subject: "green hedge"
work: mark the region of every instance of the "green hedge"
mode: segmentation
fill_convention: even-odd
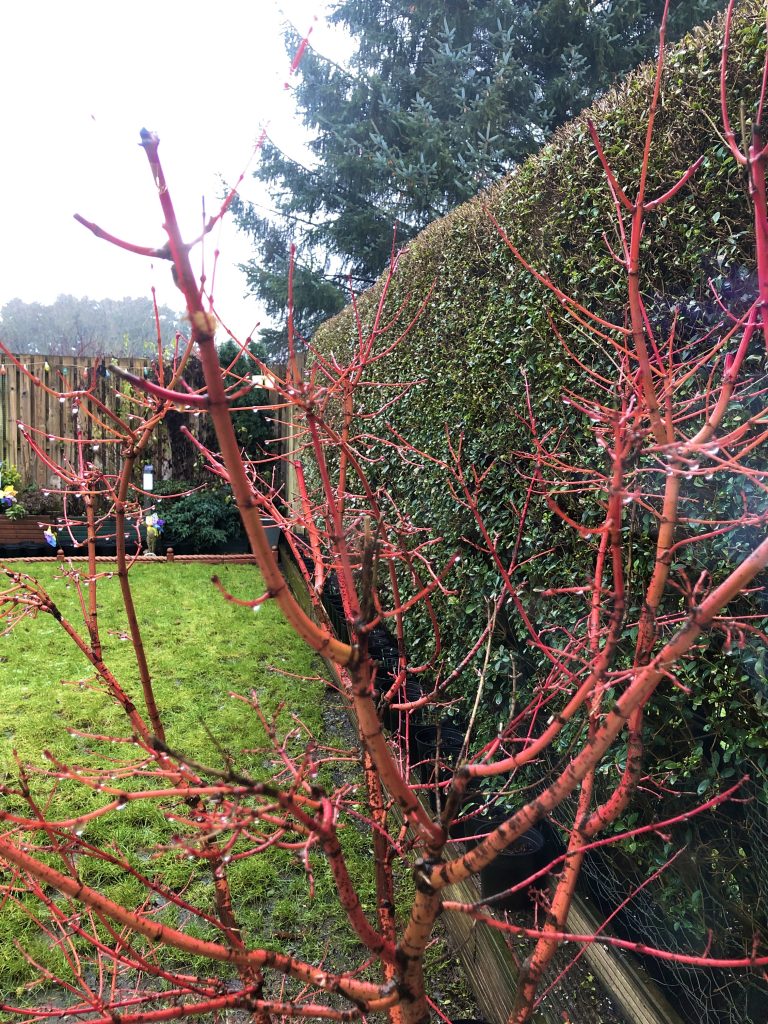
[[[613,221],[611,198],[587,130],[587,116],[594,120],[615,173],[630,197],[637,186],[654,67],[645,67],[556,135],[552,143],[494,188],[427,228],[402,256],[385,305],[390,315],[402,305],[405,324],[432,288],[426,309],[391,357],[372,367],[366,376],[375,381],[419,381],[401,402],[388,409],[385,418],[418,447],[439,458],[446,455],[445,431],[465,436],[466,461],[485,466],[496,458],[482,507],[490,530],[514,543],[531,439],[517,414],[525,411],[524,369],[540,433],[558,438],[563,455],[602,464],[587,421],[561,400],[564,387],[589,395],[583,372],[568,358],[553,335],[548,317],[554,314],[569,344],[586,363],[610,369],[606,354],[564,322],[556,300],[517,263],[487,217],[490,209],[528,261],[591,309],[608,317],[623,317],[627,284],[602,240]],[[691,183],[650,219],[643,245],[643,293],[657,327],[666,328],[674,305],[680,306],[685,359],[701,349],[701,334],[718,319],[707,285],[711,276],[736,309],[749,298],[754,258],[752,219],[743,176],[718,136],[721,23],[697,30],[669,53],[650,169],[649,195],[662,194],[701,153],[705,161]],[[694,688],[693,700],[671,687],[663,688],[647,717],[648,764],[684,794],[669,805],[694,804],[749,769],[762,802],[768,800],[768,685],[761,646],[749,644],[734,657],[724,656],[721,638],[714,634],[707,649],[681,667],[677,677]],[[463,544],[466,554],[451,581],[458,593],[443,603],[443,664],[455,663],[484,626],[487,602],[499,591],[494,568],[470,546],[476,529],[451,496],[440,473],[426,462],[419,472],[384,445],[370,469],[375,483],[383,483],[413,522],[444,538],[446,550]],[[550,615],[536,590],[589,583],[596,549],[554,520],[542,502],[531,517],[523,540],[522,557],[539,556],[526,567],[527,610],[541,624]],[[509,712],[513,679],[520,694],[547,669],[512,614],[498,624],[486,693],[485,728],[488,733]],[[740,99],[751,114],[758,93],[765,49],[763,7],[750,0],[739,7],[729,71],[729,106],[737,123]],[[637,506],[626,522],[631,622],[636,615],[654,555],[652,519]],[[746,910],[768,897],[768,879],[750,878],[706,837],[710,891],[729,892]],[[696,579],[703,566],[714,567],[714,581],[726,575],[755,538],[745,530],[704,547],[684,548],[673,567]],[[707,505],[722,515],[740,508],[742,480],[715,492],[703,477],[689,483],[684,510]],[[322,352],[349,352],[356,336],[353,312],[349,308],[321,328],[313,341]],[[432,647],[430,623],[416,616],[407,626],[411,661],[421,662]],[[558,625],[565,630],[584,617],[582,600],[558,604]],[[581,523],[597,522],[602,513],[595,499],[568,509]],[[364,321],[373,315],[382,282],[358,301]],[[631,817],[666,812],[664,801],[641,801]],[[657,841],[634,853],[652,863],[666,855]],[[761,341],[749,358],[756,372],[765,366]],[[664,611],[682,608],[682,597],[671,595]],[[364,393],[371,409],[377,397],[375,387]],[[475,674],[466,674],[464,686],[471,692]]]
[[[601,239],[611,220],[610,198],[588,135],[585,115],[562,130],[551,145],[496,188],[429,227],[404,254],[387,303],[392,310],[405,301],[404,321],[433,286],[432,297],[416,326],[392,356],[370,375],[389,380],[423,380],[387,415],[401,433],[432,454],[445,456],[445,425],[455,438],[462,429],[468,455],[479,463],[493,456],[502,460],[487,488],[487,513],[491,527],[509,536],[515,521],[508,504],[522,495],[518,452],[530,450],[530,436],[514,415],[523,411],[525,369],[540,430],[567,431],[571,450],[581,453],[592,440],[582,416],[563,404],[560,393],[567,386],[585,392],[584,375],[557,346],[547,316],[557,312],[557,302],[515,262],[487,217],[486,205],[506,228],[527,259],[591,308],[616,316],[624,307],[625,284]],[[728,283],[752,262],[751,224],[740,171],[726,153],[708,118],[717,118],[720,29],[698,32],[668,57],[663,107],[656,136],[649,192],[662,191],[703,150],[706,162],[690,187],[651,221],[645,261],[645,293],[651,308],[682,299],[685,310],[705,301],[709,273]],[[652,69],[646,67],[588,113],[597,121],[611,162],[630,194],[636,183]],[[391,451],[382,450],[379,475],[417,523],[429,524],[450,543],[473,530],[443,485],[441,474],[424,467],[415,490],[412,468]],[[557,556],[530,567],[531,578],[551,578],[552,567],[562,568],[561,554],[572,554],[572,537],[546,511],[532,525],[526,540],[531,554],[547,546],[555,529]],[[762,62],[762,24],[757,16],[742,28],[732,66],[739,84],[748,83],[746,98],[751,100]],[[322,351],[345,351],[354,336],[354,319],[349,309],[320,329],[314,341]],[[462,572],[463,613],[476,611],[471,578],[483,575],[469,557]],[[570,340],[587,360],[602,361],[603,354],[571,331]],[[582,567],[591,565],[591,549],[577,543],[573,548]],[[363,309],[378,298],[376,289],[359,303]],[[740,92],[733,90],[732,107],[736,107]]]
[[[600,456],[583,416],[561,401],[564,387],[589,394],[582,370],[568,359],[554,337],[547,317],[558,312],[558,302],[516,262],[486,215],[489,208],[530,262],[595,311],[622,317],[626,286],[621,272],[607,251],[601,234],[612,224],[611,200],[586,127],[587,116],[594,118],[613,167],[630,196],[637,183],[653,67],[643,67],[587,113],[561,130],[551,144],[498,186],[428,227],[403,254],[386,303],[391,311],[404,304],[404,324],[432,287],[431,298],[413,330],[388,359],[371,367],[368,377],[383,380],[420,380],[404,400],[387,411],[387,419],[417,446],[438,457],[446,455],[445,426],[455,438],[463,430],[467,458],[481,464],[492,458],[499,460],[486,488],[485,511],[491,531],[514,540],[517,524],[511,505],[520,506],[525,485],[519,453],[531,451],[530,435],[515,414],[524,411],[524,368],[540,430],[564,437],[563,455]],[[734,290],[753,261],[751,217],[741,173],[717,134],[721,25],[698,30],[667,56],[662,109],[658,117],[648,193],[662,193],[701,152],[705,163],[690,185],[656,215],[651,215],[644,250],[644,292],[650,309],[664,318],[675,301],[682,303],[683,329],[694,335],[714,306],[707,298],[709,275]],[[424,465],[415,488],[413,470],[393,450],[384,448],[371,474],[388,487],[416,524],[429,526],[451,546],[475,531],[448,491],[440,472]],[[593,551],[542,508],[529,524],[524,543],[529,556],[553,546],[552,554],[530,563],[529,590],[557,576],[566,586],[591,572]],[[461,598],[449,606],[448,655],[456,655],[483,617],[484,602],[495,590],[493,569],[469,550],[455,579]],[[764,41],[759,3],[742,4],[729,75],[731,109],[743,98],[751,111],[762,68]],[[344,352],[352,344],[356,329],[350,308],[320,328],[314,340],[320,351]],[[586,362],[605,363],[604,353],[571,329],[566,338]],[[409,637],[414,660],[422,658],[429,645],[429,626],[413,626]],[[634,544],[635,572],[642,572],[653,546]],[[364,315],[378,299],[381,283],[359,301]],[[602,512],[595,506],[576,512],[583,522],[597,521]],[[632,530],[648,541],[646,517],[638,513]],[[525,635],[510,624],[511,644],[525,645]]]

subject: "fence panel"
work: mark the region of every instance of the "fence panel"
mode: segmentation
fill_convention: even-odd
[[[36,386],[22,370],[6,360],[0,368],[0,459],[19,468],[24,486],[56,489],[59,481],[54,471],[39,460],[19,431],[22,423],[53,464],[66,464],[75,458],[75,446],[71,440],[74,428],[72,393],[90,387],[96,374],[95,396],[112,411],[123,417],[130,416],[133,411],[128,397],[129,387],[107,370],[97,357],[67,357],[39,355],[25,355],[18,358],[31,374],[40,379],[54,394]],[[118,472],[120,460],[119,444],[108,438],[109,432],[102,418],[84,402],[78,417],[83,436],[89,442],[88,459],[109,476]],[[167,429],[160,425],[150,442],[145,461],[153,464],[157,480],[170,476],[171,450]],[[140,377],[151,364],[146,358],[116,358],[110,362]],[[189,414],[188,428],[197,435],[201,418]]]

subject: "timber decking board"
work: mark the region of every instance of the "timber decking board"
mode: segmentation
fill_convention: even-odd
[[[616,950],[598,943],[590,943],[585,948],[585,957],[595,973],[606,983],[610,980],[610,990],[631,1024],[685,1024],[657,986],[644,972]],[[572,904],[567,923],[568,930],[575,934],[593,934],[602,923],[583,899],[577,895]]]

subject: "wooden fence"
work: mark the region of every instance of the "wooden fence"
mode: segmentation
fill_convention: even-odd
[[[276,436],[279,441],[281,453],[284,459],[279,476],[285,502],[290,507],[300,508],[300,498],[295,464],[300,455],[297,449],[304,432],[299,413],[293,405],[282,408],[277,408],[273,414],[276,430]],[[295,367],[289,371],[286,383],[296,385],[301,382],[305,369],[305,357],[303,353],[297,355]]]
[[[41,462],[22,435],[19,424],[29,427],[31,436],[54,464],[65,463],[73,457],[74,444],[66,440],[73,435],[72,401],[37,387],[21,369],[5,359],[0,368],[0,458],[4,464],[13,464],[20,470],[23,486],[56,487],[59,479],[52,470]],[[25,355],[18,358],[25,367],[54,391],[66,393],[91,386],[96,371],[95,396],[109,408],[124,417],[132,414],[127,385],[106,370],[95,357],[69,357],[38,355]],[[79,414],[79,426],[90,445],[87,459],[109,474],[117,473],[120,461],[119,445],[105,437],[105,428],[84,411]],[[151,439],[144,461],[153,465],[156,479],[170,477],[171,451],[167,428],[161,426]],[[151,362],[140,358],[117,358],[112,363],[140,377]],[[195,434],[198,421],[190,412],[188,426]]]

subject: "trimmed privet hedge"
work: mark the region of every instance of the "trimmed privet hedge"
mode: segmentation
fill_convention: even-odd
[[[607,466],[584,417],[561,400],[564,388],[590,395],[589,381],[556,340],[550,316],[581,360],[611,376],[614,372],[607,353],[566,320],[556,299],[515,260],[489,219],[490,210],[528,261],[595,312],[623,322],[627,281],[606,248],[602,233],[613,236],[613,204],[587,129],[587,117],[595,121],[612,167],[630,198],[637,187],[654,67],[641,68],[588,112],[561,130],[551,144],[497,186],[428,227],[403,253],[386,301],[390,314],[402,306],[401,325],[409,320],[431,288],[431,297],[414,327],[390,357],[369,369],[371,380],[418,381],[402,401],[386,410],[387,420],[417,447],[444,459],[447,435],[464,435],[465,460],[483,467],[496,460],[484,493],[483,510],[490,533],[502,536],[502,551],[511,554],[530,469],[531,436],[524,422],[526,379],[540,436],[548,433],[565,459]],[[648,195],[662,194],[700,154],[704,163],[688,186],[650,218],[643,245],[642,287],[652,320],[663,333],[678,306],[685,360],[702,351],[704,333],[720,319],[707,282],[711,277],[733,310],[743,309],[753,295],[754,241],[744,173],[728,154],[719,134],[719,70],[722,24],[699,29],[667,55],[662,102],[651,159]],[[646,718],[649,768],[679,794],[667,808],[656,798],[633,808],[630,820],[695,803],[748,770],[764,802],[768,797],[768,688],[762,647],[755,644],[726,657],[720,636],[713,636],[708,649],[680,668],[678,678],[693,689],[692,699],[670,686],[661,690]],[[485,624],[488,602],[500,592],[494,566],[471,546],[477,529],[448,492],[442,474],[426,461],[416,470],[391,447],[373,448],[372,480],[385,486],[412,521],[444,539],[446,551],[462,545],[466,553],[450,580],[457,593],[442,602],[444,665],[456,664]],[[597,545],[560,524],[541,501],[527,521],[520,558],[527,558],[524,593],[529,614],[540,627],[556,621],[553,644],[584,615],[583,599],[560,600],[556,608],[536,593],[544,588],[589,584]],[[519,698],[548,667],[511,614],[498,621],[483,710],[486,734],[507,717],[515,688]],[[729,74],[729,102],[736,124],[741,99],[751,113],[758,93],[765,49],[763,7],[753,0],[741,4],[735,27]],[[760,916],[760,902],[768,897],[768,879],[745,878],[734,852],[709,834],[710,824],[690,827],[707,852],[707,891],[725,893],[741,905],[738,933]],[[654,555],[654,521],[637,506],[626,518],[629,621],[635,620]],[[755,540],[755,531],[743,530],[710,544],[683,547],[672,569],[695,580],[705,566],[717,583]],[[743,479],[718,490],[698,476],[689,482],[681,514],[740,512]],[[357,337],[350,308],[320,328],[315,346],[339,357]],[[429,621],[415,617],[407,625],[411,662],[423,662],[434,644]],[[566,511],[583,524],[597,523],[603,515],[596,496],[574,499]],[[651,865],[667,855],[655,840],[633,852]],[[382,282],[358,301],[363,320],[373,316]],[[765,364],[759,340],[749,360],[753,371]],[[663,612],[684,608],[681,597],[670,597]],[[679,926],[705,936],[704,920]],[[475,676],[469,671],[462,682],[471,700]],[[372,408],[379,397],[373,388],[365,393]],[[561,751],[574,739],[564,730]]]
[[[417,447],[444,458],[447,428],[453,438],[464,432],[466,460],[481,465],[498,460],[484,493],[484,511],[490,531],[514,542],[532,441],[523,421],[526,377],[540,433],[559,437],[562,453],[606,465],[583,416],[561,401],[564,387],[589,395],[589,382],[556,341],[548,318],[552,315],[582,361],[614,373],[603,351],[563,321],[557,301],[516,262],[487,217],[490,209],[528,261],[592,309],[622,322],[627,282],[604,245],[603,232],[612,233],[612,203],[586,125],[588,115],[596,122],[612,165],[629,196],[636,188],[654,67],[641,68],[593,109],[560,131],[552,143],[498,186],[425,229],[402,257],[386,303],[391,311],[403,304],[402,324],[433,289],[424,313],[391,357],[371,367],[368,376],[385,380],[420,381],[399,404],[387,410],[387,419]],[[663,98],[652,154],[649,195],[664,191],[700,153],[704,166],[675,200],[650,217],[643,263],[644,294],[658,326],[665,327],[675,304],[680,307],[680,332],[691,339],[691,357],[704,330],[719,318],[707,284],[711,276],[730,298],[749,297],[753,256],[752,227],[745,180],[718,136],[721,25],[698,30],[667,56]],[[371,474],[389,489],[413,520],[445,538],[447,548],[475,537],[475,528],[446,488],[442,473],[426,464],[417,473],[391,449],[383,448]],[[538,556],[526,570],[529,588],[587,582],[592,572],[594,547],[560,524],[542,504],[529,519],[524,542],[527,557]],[[484,621],[486,599],[497,593],[494,569],[467,546],[466,557],[452,578],[460,594],[445,611],[454,618],[445,635],[445,660],[455,657]],[[760,3],[742,4],[729,72],[731,109],[743,98],[751,110],[765,53]],[[500,649],[500,683],[491,687],[492,699],[503,705],[510,648],[528,672],[534,669],[524,633],[511,621]],[[653,554],[651,518],[637,509],[626,527],[633,533],[631,574],[641,578]],[[338,354],[348,349],[356,333],[351,309],[322,326],[314,341],[321,350]],[[413,624],[408,637],[413,660],[419,662],[430,647],[430,629],[427,623]],[[584,524],[600,520],[602,509],[579,501],[567,510]],[[704,480],[696,479],[691,487],[700,501],[728,506],[732,496],[712,495]],[[732,536],[721,545],[720,572],[725,575],[740,546]],[[363,315],[374,308],[381,284],[359,300]],[[573,600],[573,622],[583,611],[580,601]]]

